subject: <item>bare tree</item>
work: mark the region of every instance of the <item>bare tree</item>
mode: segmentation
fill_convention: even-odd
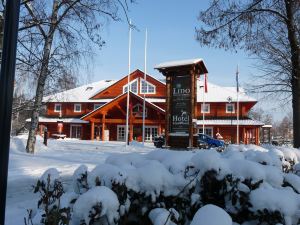
[[[105,23],[110,20],[119,21],[120,8],[127,18],[128,9],[127,0],[58,0],[23,0],[21,9],[19,35],[17,70],[20,77],[25,76],[30,76],[32,84],[36,85],[33,107],[31,118],[31,124],[26,149],[30,153],[34,152],[36,139],[35,135],[38,127],[38,120],[42,106],[42,100],[44,95],[52,91],[51,88],[62,87],[68,88],[76,84],[76,79],[74,75],[74,68],[80,64],[80,59],[84,56],[90,55],[94,46],[102,47],[105,43],[101,37],[101,31]]]
[[[261,63],[258,67],[262,70],[263,75],[259,77],[261,84],[256,85],[257,90],[269,94],[277,94],[277,97],[287,98],[292,97],[294,137],[294,147],[300,147],[300,0],[247,0],[243,1],[233,0],[213,0],[208,9],[200,12],[199,19],[202,24],[201,28],[196,29],[197,39],[202,45],[228,49],[242,49],[258,59]]]

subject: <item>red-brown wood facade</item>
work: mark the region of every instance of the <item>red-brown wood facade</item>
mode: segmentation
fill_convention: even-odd
[[[112,85],[90,97],[90,102],[81,102],[79,98],[77,102],[51,102],[47,103],[46,118],[57,118],[61,116],[62,119],[67,118],[81,118],[87,123],[73,123],[71,122],[63,124],[63,133],[68,137],[72,137],[72,132],[78,138],[88,140],[105,140],[105,133],[109,132],[107,140],[113,141],[118,140],[118,133],[122,127],[126,124],[126,94],[123,94],[123,88],[127,83],[127,75]],[[154,127],[156,130],[155,134],[160,134],[164,132],[167,127],[165,123],[165,114],[167,98],[166,97],[167,93],[166,84],[148,75],[147,76],[147,81],[155,86],[155,93],[151,94],[145,94],[146,98],[157,99],[159,100],[152,103],[146,102],[147,114],[145,124],[150,130]],[[143,105],[143,95],[140,91],[140,82],[144,77],[144,72],[137,70],[130,74],[130,81],[139,80],[138,93],[130,93],[130,100],[129,140],[133,140],[142,141],[142,116],[133,113],[133,107],[136,105]],[[226,102],[208,102],[205,104],[210,104],[210,112],[205,114],[205,119],[225,119],[236,118],[236,110],[232,113],[226,113]],[[259,130],[260,126],[248,125],[240,125],[240,141],[247,143],[254,143],[258,144],[259,136]],[[236,126],[232,125],[205,125],[213,130],[213,137],[217,133],[221,134],[225,140],[235,142],[236,132]],[[42,133],[44,127],[47,127],[49,137],[58,132],[57,125],[57,121],[51,122],[40,122],[40,133]],[[257,102],[240,102],[240,110],[239,114],[241,119],[247,117],[249,111]],[[198,120],[202,120],[201,104],[199,101],[195,107],[195,116]],[[114,99],[107,102],[97,110],[94,110],[94,105],[99,104],[98,99],[103,99],[104,103],[106,99]],[[81,104],[81,112],[74,112],[74,104]],[[61,104],[61,112],[55,112],[55,104]],[[80,130],[76,131],[77,127],[81,127]]]

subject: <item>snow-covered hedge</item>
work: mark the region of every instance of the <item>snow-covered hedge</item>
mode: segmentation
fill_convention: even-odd
[[[110,225],[117,224],[135,224],[172,225],[176,224],[187,225],[219,225],[242,224],[246,225],[263,224],[276,224],[295,225],[300,223],[300,164],[300,151],[296,149],[270,146],[259,147],[252,145],[230,145],[221,153],[213,150],[178,151],[164,150],[156,150],[146,154],[131,153],[127,154],[116,154],[107,158],[107,160],[90,171],[83,164],[74,172],[72,188],[64,188],[70,191],[56,192],[55,187],[61,188],[58,173],[55,169],[47,170],[36,186],[35,191],[41,195],[41,202],[36,209],[32,210],[31,217],[34,224],[49,224],[47,216],[54,216],[50,213],[55,209],[54,214],[59,216],[56,224],[104,224]]]

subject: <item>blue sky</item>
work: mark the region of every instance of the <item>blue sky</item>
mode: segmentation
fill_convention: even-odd
[[[255,62],[249,59],[247,55],[243,52],[236,53],[212,48],[202,47],[195,41],[195,27],[200,27],[197,18],[199,10],[207,8],[208,4],[208,0],[190,0],[186,1],[172,0],[139,0],[136,4],[130,5],[130,11],[128,15],[140,31],[133,30],[132,35],[131,64],[131,71],[138,69],[144,70],[144,52],[145,30],[148,29],[148,39],[147,72],[157,78],[162,78],[162,76],[158,71],[154,70],[154,66],[162,62],[176,60],[195,58],[202,58],[204,61],[209,72],[208,76],[209,81],[224,86],[235,86],[235,72],[238,63],[239,65],[241,86],[251,82],[252,75],[256,72],[253,67]],[[95,81],[103,79],[118,79],[127,74],[128,70],[128,25],[125,20],[120,22],[111,22],[105,26],[103,36],[106,44],[101,50],[96,51],[91,72],[90,81]],[[273,104],[269,104],[263,103],[265,108],[273,111],[276,118],[280,118],[285,113]]]

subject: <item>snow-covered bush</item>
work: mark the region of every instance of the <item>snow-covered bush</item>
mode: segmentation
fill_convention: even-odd
[[[275,224],[294,225],[299,224],[300,212],[300,180],[298,166],[300,159],[299,150],[271,146],[261,147],[253,145],[230,145],[222,153],[215,150],[182,151],[156,150],[146,154],[135,153],[114,155],[109,156],[106,161],[89,171],[86,166],[81,166],[74,172],[72,186],[73,188],[66,193],[62,192],[56,196],[64,201],[63,208],[70,208],[71,220],[70,224],[103,225],[126,225],[130,224],[161,225],[203,225],[216,225],[221,220],[212,220],[221,215],[225,218],[223,224]],[[211,222],[203,216],[208,213],[212,218]],[[58,178],[58,172],[52,171],[51,176]],[[51,209],[57,200],[49,204]],[[39,207],[43,205],[44,200],[39,203]],[[50,184],[49,189],[56,182]]]
[[[59,176],[59,172],[54,168],[51,168],[44,172],[40,179],[39,179],[34,187],[34,193],[39,193],[38,210],[33,217],[32,210],[27,211],[29,212],[28,219],[24,219],[25,224],[30,224],[36,225],[40,224],[51,225],[65,225],[69,224],[71,218],[70,207],[64,207],[61,203],[61,199],[64,193],[64,189],[61,181]]]

